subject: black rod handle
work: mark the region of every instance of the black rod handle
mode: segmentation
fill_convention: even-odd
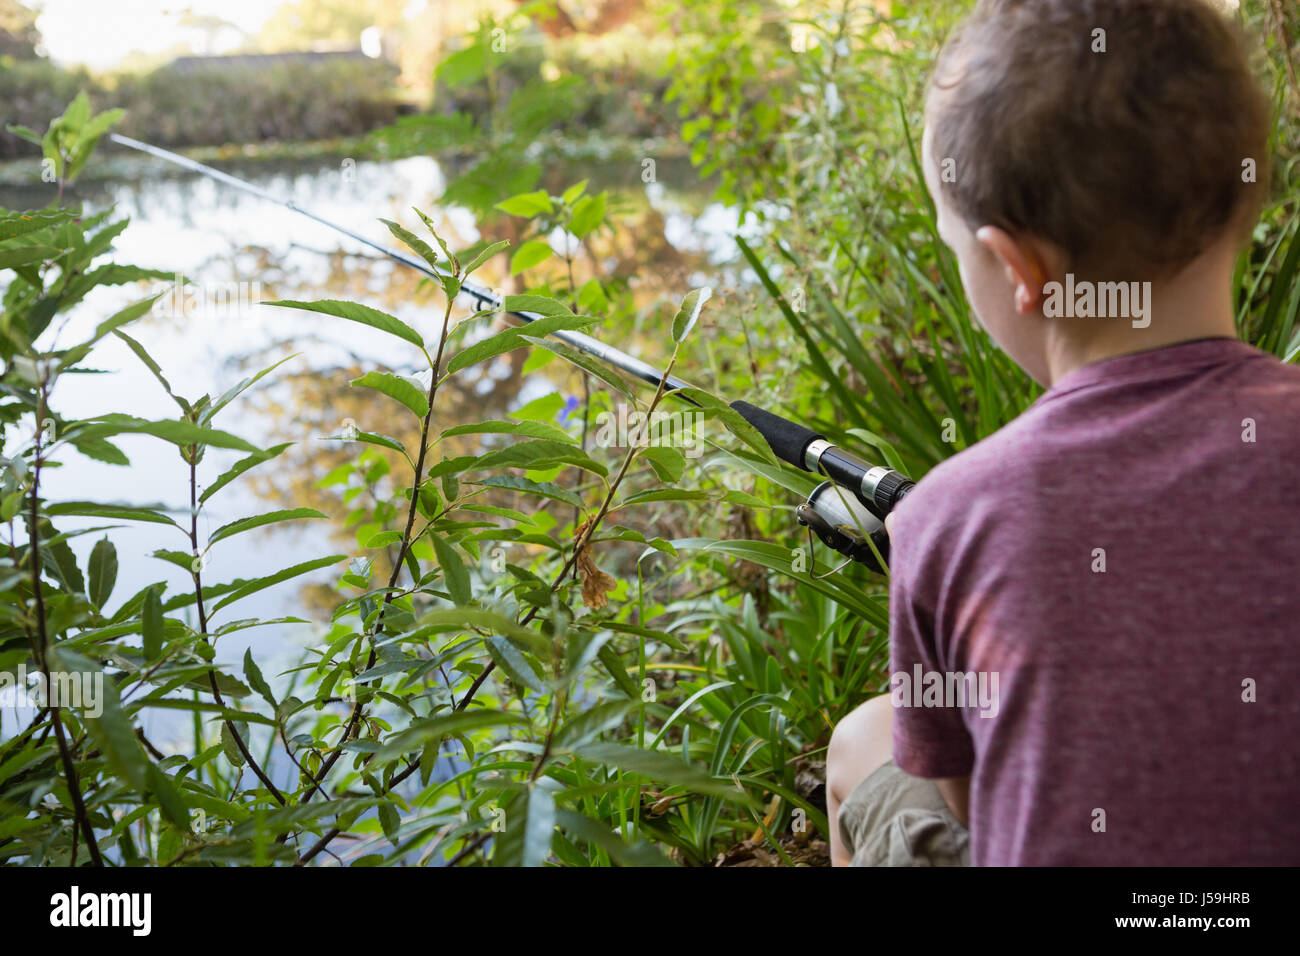
[[[809,470],[805,458],[807,447],[824,436],[806,427],[790,421],[744,401],[731,402],[731,407],[761,434],[777,457],[802,470]]]

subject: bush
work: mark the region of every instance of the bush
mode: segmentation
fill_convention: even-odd
[[[66,71],[45,60],[13,60],[5,57],[0,63],[0,131],[12,125],[44,129],[51,117],[59,115],[80,90],[94,92],[98,90],[87,73]],[[40,154],[39,150],[7,133],[0,133],[0,160]]]
[[[267,66],[213,65],[184,70],[164,67],[144,75],[119,77],[113,85],[100,84],[84,72],[67,72],[44,60],[15,61],[0,69],[0,102],[5,126],[18,125],[40,129],[80,91],[86,91],[97,108],[124,108],[127,112],[120,129],[126,134],[159,145],[173,147],[236,144],[269,140],[312,140],[361,135],[394,121],[400,110],[394,94],[395,67],[382,61],[333,59],[319,62],[288,60]],[[8,134],[0,136],[0,159],[34,155],[38,151]]]
[[[397,70],[383,61],[335,60],[320,62],[287,61],[270,66],[202,66],[184,72],[165,67],[142,77],[124,77],[104,102],[127,109],[123,132],[165,146],[215,145],[273,140],[310,140],[362,134],[393,121],[398,112],[392,89]]]

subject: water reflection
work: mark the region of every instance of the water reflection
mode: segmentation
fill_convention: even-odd
[[[442,315],[441,297],[421,277],[287,210],[198,176],[149,165],[138,178],[76,187],[89,213],[113,207],[132,224],[116,242],[115,260],[184,274],[204,289],[232,286],[245,294],[195,311],[160,308],[132,329],[180,395],[219,394],[253,370],[295,353],[252,397],[226,408],[214,424],[262,445],[293,440],[295,446],[252,480],[235,482],[214,498],[201,520],[201,537],[237,517],[292,505],[316,507],[334,517],[347,513],[338,490],[317,488],[319,478],[358,453],[359,446],[331,440],[349,419],[362,429],[384,432],[410,445],[418,434],[414,417],[395,421],[388,405],[347,382],[377,365],[410,372],[419,356],[397,341],[344,321],[257,304],[257,299],[354,299],[396,315],[430,337]],[[734,216],[706,202],[690,171],[663,168],[666,177],[695,187],[677,191],[638,182],[637,169],[553,170],[545,186],[553,192],[589,176],[596,190],[611,182],[625,185],[614,206],[620,227],[581,255],[580,271],[629,290],[640,307],[675,299],[733,254]],[[420,232],[412,204],[428,211],[454,248],[477,241],[479,228],[467,210],[435,206],[446,177],[433,159],[413,158],[389,162],[360,162],[350,169],[331,161],[230,169],[234,174],[379,242],[393,243],[378,217],[390,218]],[[120,440],[133,466],[120,468],[76,457],[46,475],[51,498],[160,503],[182,513],[188,501],[187,469],[172,446],[138,435]],[[148,418],[173,417],[177,410],[160,386],[122,342],[110,337],[93,359],[105,375],[65,376],[53,401],[68,418],[117,411]],[[355,532],[332,520],[251,532],[222,543],[209,554],[205,583],[253,577],[333,551],[358,554]],[[580,395],[580,381],[557,362],[524,379],[520,352],[453,380],[439,402],[442,425],[504,417],[521,403],[553,390]],[[189,579],[175,567],[147,557],[158,548],[189,550],[184,538],[158,525],[114,530],[121,566],[115,596],[119,600],[154,581],[167,580],[170,594],[189,590]],[[238,618],[298,616],[322,622],[334,599],[322,591],[336,575],[329,571],[255,594],[217,616],[216,625]],[[268,677],[293,667],[320,623],[240,630],[218,641],[218,659],[234,663],[251,645]],[[57,333],[60,344],[76,342],[108,314],[154,290],[134,285],[96,289]],[[667,336],[626,324],[606,332],[655,361],[665,357]],[[0,203],[9,208],[37,208],[52,199],[49,189],[0,189]],[[210,482],[240,455],[211,449],[201,466],[200,482]],[[523,291],[505,272],[505,256],[480,278],[492,287]],[[493,237],[519,239],[518,221],[493,222]],[[83,563],[96,535],[73,541]],[[168,728],[146,723],[146,732],[166,741]]]

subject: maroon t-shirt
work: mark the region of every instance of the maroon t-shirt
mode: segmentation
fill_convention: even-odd
[[[1007,427],[934,468],[896,510],[891,583],[891,671],[896,699],[894,760],[904,771],[920,777],[971,777],[972,862],[977,865],[1135,864],[1150,865],[1300,864],[1300,369],[1234,340],[1219,337],[1119,356],[1073,370]]]

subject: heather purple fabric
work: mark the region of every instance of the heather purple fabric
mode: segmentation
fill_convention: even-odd
[[[895,709],[895,763],[921,777],[972,776],[970,810],[973,865],[1205,865],[1300,864],[1300,370],[1235,340],[1219,337],[1116,357],[1072,371],[1010,425],[934,468],[895,511],[891,590],[891,672],[982,672],[999,675],[997,716],[981,717],[977,707],[906,707]]]

